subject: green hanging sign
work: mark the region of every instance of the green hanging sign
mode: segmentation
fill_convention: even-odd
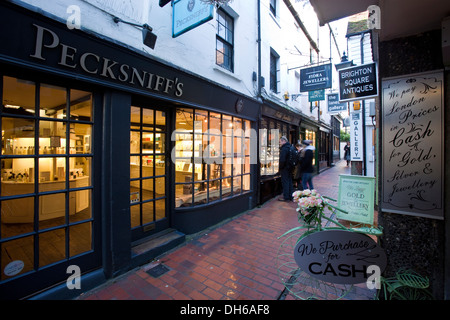
[[[175,0],[173,3],[173,20],[172,37],[174,38],[204,23],[208,21],[213,19],[214,9],[214,5],[205,3],[200,0]]]
[[[375,178],[371,177],[351,175],[340,175],[339,188],[338,207],[347,211],[349,213],[344,213],[337,210],[336,215],[338,219],[373,225],[374,221],[374,208],[375,186]]]

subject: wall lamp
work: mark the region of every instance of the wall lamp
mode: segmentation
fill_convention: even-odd
[[[283,96],[285,101],[288,101],[291,97],[293,101],[297,101],[297,98],[302,95],[300,94],[292,94],[291,96],[287,90]]]
[[[123,23],[142,28],[143,43],[152,49],[154,49],[157,38],[157,37],[152,31],[153,29],[147,24],[145,24],[141,25],[130,22],[125,21],[117,17],[113,17],[113,21],[116,23],[122,22]]]

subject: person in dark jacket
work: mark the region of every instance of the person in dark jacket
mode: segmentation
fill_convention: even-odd
[[[344,157],[347,163],[347,166],[349,166],[351,158],[350,151],[350,142],[347,142],[347,143],[344,148]]]
[[[301,160],[304,154],[302,151],[303,151],[304,146],[299,142],[297,142],[295,146],[297,150],[297,154],[298,162],[294,169],[293,174],[294,188],[301,191],[303,188],[301,180],[302,176],[301,167]]]
[[[314,171],[313,161],[315,152],[315,147],[311,145],[312,141],[310,140],[304,140],[303,143],[306,146],[303,151],[304,151],[304,155],[301,162],[302,180],[303,189],[305,190],[308,189],[313,190],[314,188],[312,180],[312,175]]]
[[[280,147],[279,169],[281,176],[281,180],[283,193],[282,197],[278,198],[279,201],[293,201],[292,193],[293,195],[293,184],[292,177],[293,167],[288,165],[289,153],[291,146],[287,138],[283,136],[279,139]]]

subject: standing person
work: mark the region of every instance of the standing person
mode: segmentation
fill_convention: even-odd
[[[301,161],[304,154],[303,150],[304,146],[299,142],[297,142],[295,146],[298,152],[297,154],[298,156],[298,162],[294,169],[293,175],[294,187],[298,190],[303,190],[301,179],[302,178],[301,165]]]
[[[346,145],[344,147],[344,157],[347,162],[347,166],[349,166],[350,161],[351,157],[350,152],[350,142],[348,141]]]
[[[293,188],[292,173],[293,169],[288,162],[291,145],[288,141],[288,139],[284,136],[279,139],[280,147],[280,155],[279,168],[281,175],[281,180],[283,193],[282,197],[278,198],[279,201],[289,201],[293,200],[292,196],[293,192]]]
[[[301,162],[302,178],[302,182],[303,188],[304,190],[308,189],[312,190],[314,189],[312,179],[312,175],[314,171],[313,162],[315,150],[315,146],[311,146],[312,141],[310,140],[304,140],[303,143],[306,146],[303,151],[304,151],[304,155]]]

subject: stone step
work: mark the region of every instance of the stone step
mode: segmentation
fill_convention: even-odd
[[[143,239],[133,245],[132,250],[132,259],[134,265],[139,265],[143,264],[172,249],[184,243],[186,238],[184,234],[174,229],[170,228],[166,230],[151,236]]]

